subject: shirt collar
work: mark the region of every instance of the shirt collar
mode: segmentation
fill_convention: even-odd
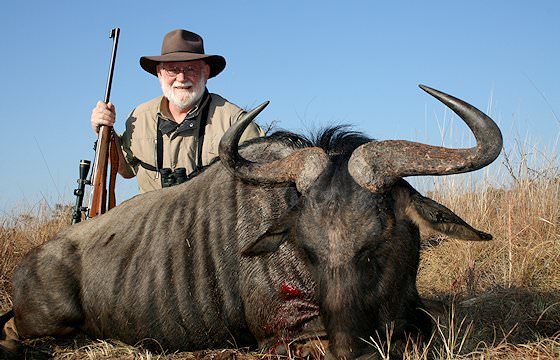
[[[200,111],[207,103],[210,97],[207,89],[206,88],[203,94],[194,108],[189,111],[183,120],[183,122],[179,124],[172,120],[172,117],[169,111],[168,99],[163,95],[159,105],[157,116],[160,121],[158,126],[162,134],[166,135],[174,131],[175,131],[179,134],[183,132],[194,130],[197,126],[198,123],[197,118],[199,117]]]

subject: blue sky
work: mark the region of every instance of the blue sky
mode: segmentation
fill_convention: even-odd
[[[203,35],[207,53],[223,55],[227,61],[226,71],[208,82],[209,89],[244,107],[251,107],[270,99],[271,105],[258,117],[261,125],[275,123],[277,127],[299,132],[332,124],[353,124],[354,128],[378,139],[403,139],[441,144],[442,133],[451,139],[466,128],[458,119],[449,115],[440,104],[419,89],[416,84],[423,83],[460,97],[490,114],[501,126],[508,147],[514,141],[528,138],[536,144],[555,148],[560,131],[560,74],[559,1],[302,1],[118,1],[32,1],[7,2],[0,13],[0,66],[4,68],[0,91],[3,137],[1,143],[0,210],[5,213],[18,206],[33,207],[43,200],[50,206],[60,202],[72,203],[80,159],[92,159],[94,137],[89,124],[91,109],[104,95],[111,46],[108,31],[115,26],[122,28],[111,99],[117,107],[117,131],[122,131],[127,113],[136,105],[160,94],[157,79],[140,69],[138,62],[140,55],[159,55],[163,34],[175,28],[189,29]],[[135,193],[135,180],[120,179],[117,190],[119,202]],[[467,140],[446,141],[446,145],[470,145]]]

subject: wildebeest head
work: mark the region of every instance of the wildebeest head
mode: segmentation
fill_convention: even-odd
[[[426,314],[417,308],[422,305],[415,285],[419,261],[419,228],[428,227],[454,237],[469,240],[489,240],[492,236],[473,228],[447,208],[421,195],[401,178],[408,176],[453,174],[477,170],[491,163],[500,153],[502,146],[502,135],[495,123],[482,112],[461,100],[433,89],[421,86],[425,90],[456,112],[470,127],[477,141],[477,146],[469,149],[451,149],[404,141],[371,141],[356,133],[339,133],[335,130],[319,139],[314,146],[307,146],[297,150],[284,159],[265,164],[253,163],[240,156],[236,145],[246,125],[266,104],[256,109],[229,130],[220,142],[220,158],[227,168],[239,179],[261,185],[294,184],[301,194],[298,204],[263,235],[244,250],[244,255],[252,256],[275,251],[282,242],[289,239],[305,254],[319,290],[319,305],[330,343],[329,350],[336,358],[354,358],[368,352],[368,346],[362,339],[385,334],[385,326],[391,326],[395,338],[417,333],[429,335],[431,324]]]

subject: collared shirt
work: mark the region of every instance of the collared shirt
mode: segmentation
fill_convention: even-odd
[[[193,173],[197,165],[198,131],[201,120],[201,110],[205,104],[200,103],[188,114],[181,124],[174,123],[168,109],[167,98],[160,96],[140,105],[132,111],[126,122],[126,128],[121,137],[121,143],[128,164],[136,175],[138,182],[138,188],[141,193],[162,188],[161,179],[157,172],[146,169],[139,165],[140,161],[157,168],[156,158],[157,154],[157,133],[158,119],[162,130],[163,150],[162,167],[171,169],[186,168],[187,174]],[[219,142],[225,131],[245,113],[242,109],[233,104],[216,94],[210,94],[207,98],[203,97],[200,101],[210,101],[201,156],[203,165],[207,165],[218,156],[218,148]],[[253,122],[247,128],[243,134],[241,142],[264,135],[263,131]]]
[[[160,108],[158,112],[159,128],[163,135],[168,135],[173,133],[184,136],[189,135],[194,131],[198,129],[198,122],[197,122],[201,109],[205,107],[210,99],[210,94],[206,91],[194,108],[189,111],[181,123],[178,123],[172,120],[172,116],[168,110],[168,99],[163,97],[160,104]]]

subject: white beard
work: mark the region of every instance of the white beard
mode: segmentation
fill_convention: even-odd
[[[189,81],[183,82],[174,81],[172,85],[169,85],[160,79],[161,88],[164,96],[168,99],[170,103],[181,109],[193,108],[203,95],[205,89],[206,81],[202,75],[199,79],[198,83],[194,84]],[[189,87],[188,89],[184,89],[183,87]]]

